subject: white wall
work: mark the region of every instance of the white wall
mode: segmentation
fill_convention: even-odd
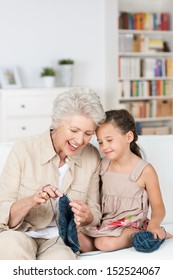
[[[109,10],[104,6],[115,1],[111,0],[42,0],[0,0],[0,66],[14,65],[18,67],[22,82],[23,87],[42,87],[41,80],[39,76],[42,67],[50,65],[57,67],[57,60],[64,58],[71,58],[75,60],[75,64],[73,78],[73,85],[81,85],[90,86],[100,94],[103,102],[106,103],[108,99],[106,96],[106,42],[106,17],[105,12]]]

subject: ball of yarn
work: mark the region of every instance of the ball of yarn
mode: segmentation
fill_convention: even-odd
[[[158,238],[154,239],[153,234],[152,232],[148,231],[140,231],[142,232],[135,233],[132,237],[132,244],[136,250],[140,252],[149,253],[154,251],[158,249],[165,240],[166,239],[160,239]]]

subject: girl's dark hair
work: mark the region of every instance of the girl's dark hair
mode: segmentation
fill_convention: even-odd
[[[137,131],[136,128],[136,124],[134,119],[132,115],[125,109],[121,109],[117,110],[110,110],[106,112],[106,119],[104,123],[107,123],[112,122],[112,124],[120,130],[122,134],[125,134],[132,130],[134,137],[134,138],[132,142],[130,144],[130,150],[135,154],[141,158],[142,158],[142,155],[139,147],[136,142],[138,139]]]

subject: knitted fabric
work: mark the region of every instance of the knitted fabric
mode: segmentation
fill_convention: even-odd
[[[69,205],[70,201],[66,195],[65,195],[59,198],[59,207],[58,226],[60,236],[63,240],[65,244],[71,248],[74,253],[78,252],[80,248],[78,238],[76,227],[76,225],[74,221],[74,214],[71,209],[71,206]]]
[[[142,232],[135,233],[132,237],[132,244],[136,250],[140,252],[149,253],[154,251],[158,249],[165,240],[166,239],[158,239],[160,238],[154,239],[152,232],[146,231],[140,231]]]

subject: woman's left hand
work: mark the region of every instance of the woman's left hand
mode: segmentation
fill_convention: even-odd
[[[74,213],[74,220],[76,224],[77,228],[78,227],[90,224],[93,220],[93,216],[90,209],[88,205],[83,202],[76,200],[74,200],[70,202],[70,206],[73,208],[71,208]]]

